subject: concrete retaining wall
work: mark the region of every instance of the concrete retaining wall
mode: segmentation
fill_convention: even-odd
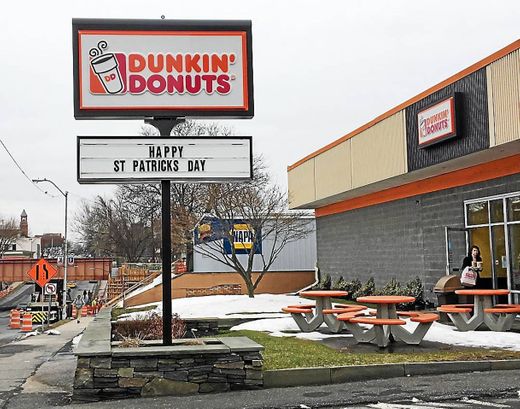
[[[182,395],[200,393],[221,392],[239,389],[255,389],[263,387],[262,356],[262,346],[245,337],[238,337],[205,339],[206,345],[184,345],[185,340],[174,340],[173,346],[164,346],[150,343],[146,346],[135,348],[117,348],[111,344],[111,309],[103,309],[85,331],[76,352],[78,359],[74,385],[74,399],[79,400],[94,400],[135,396]]]

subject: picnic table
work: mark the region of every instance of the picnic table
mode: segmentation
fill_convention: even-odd
[[[510,330],[513,324],[516,314],[520,312],[520,306],[503,304],[493,306],[493,296],[507,295],[511,292],[506,289],[464,289],[454,291],[459,295],[471,295],[475,298],[473,304],[466,304],[444,305],[437,308],[438,311],[445,312],[458,329],[460,331],[468,331],[476,329],[483,324],[493,331],[506,331]]]
[[[341,312],[340,309],[334,309],[332,305],[332,298],[337,297],[343,297],[349,294],[345,291],[325,290],[311,290],[301,292],[299,296],[315,299],[315,305],[295,305],[284,308],[283,311],[291,314],[301,331],[306,332],[311,332],[315,330],[325,323],[332,332],[340,332],[343,328],[342,323],[337,320],[333,312]]]
[[[345,326],[353,335],[358,342],[375,342],[380,347],[386,347],[392,340],[392,338],[404,341],[409,344],[419,344],[434,321],[439,318],[437,314],[422,314],[414,312],[405,312],[399,313],[396,307],[398,304],[414,302],[416,298],[407,296],[367,296],[357,298],[358,302],[362,303],[377,304],[376,317],[364,316],[354,316],[354,314],[345,314],[339,315],[337,319],[344,322]],[[412,332],[404,328],[407,322],[400,318],[404,316],[410,317],[410,321],[419,322],[414,331]],[[373,326],[367,329],[358,324],[368,324]]]

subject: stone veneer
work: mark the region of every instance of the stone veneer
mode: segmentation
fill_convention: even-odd
[[[118,348],[111,344],[111,336],[110,309],[103,309],[85,331],[76,351],[78,358],[74,384],[74,398],[78,400],[94,400],[138,396],[181,395],[227,391],[239,389],[257,389],[263,387],[262,354],[263,347],[245,337],[228,337],[205,339],[206,345],[183,345],[181,340],[174,340],[173,346],[149,345],[137,348]]]

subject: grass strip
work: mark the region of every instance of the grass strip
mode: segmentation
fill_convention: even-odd
[[[397,352],[389,353],[387,349],[380,352],[364,353],[351,351],[345,352],[338,351],[316,341],[304,340],[292,337],[272,337],[268,333],[246,330],[240,331],[229,331],[218,336],[245,336],[265,347],[264,354],[264,370],[296,368],[344,366],[411,362],[466,361],[516,359],[520,359],[520,352],[497,349],[474,348],[445,345],[437,351],[412,352],[408,353]]]

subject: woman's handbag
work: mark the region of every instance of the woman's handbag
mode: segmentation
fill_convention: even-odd
[[[463,271],[461,275],[461,279],[460,280],[462,285],[467,286],[475,286],[478,276],[476,271],[475,271],[470,267],[466,267]]]

